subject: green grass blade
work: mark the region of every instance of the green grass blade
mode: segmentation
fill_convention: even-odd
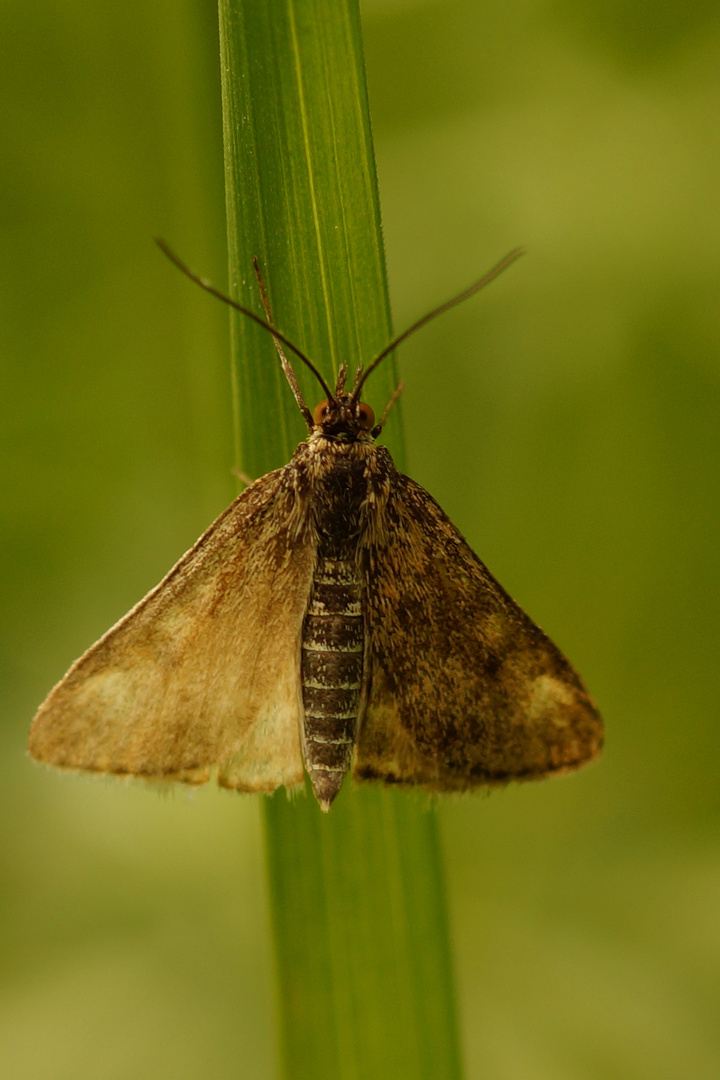
[[[410,796],[377,788],[342,791],[329,815],[323,816],[310,798],[289,802],[280,795],[267,803],[267,833],[275,940],[279,966],[281,1015],[286,1073],[292,1080],[331,1075],[343,1078],[456,1078],[459,1074],[447,937],[435,815]]]
[[[261,261],[277,326],[311,357],[330,382],[341,362],[366,363],[390,338],[390,323],[358,12],[355,0],[290,0],[284,4],[255,0],[220,1],[230,267],[233,295],[261,314],[250,262],[252,254]],[[353,790],[347,782],[329,815],[323,815],[311,797],[288,801],[282,792],[266,802],[266,829],[273,923],[279,979],[283,1063],[287,1080],[402,1077],[453,1080],[460,1076],[443,889],[434,812],[417,797],[375,787]],[[243,469],[255,476],[284,463],[305,430],[278,365],[270,336],[245,319],[232,319],[239,459]],[[389,361],[371,379],[366,398],[380,412],[397,382]],[[323,395],[310,373],[297,364],[298,376],[310,407]],[[396,412],[386,431],[396,459],[399,452],[399,416]]]
[[[256,254],[265,272],[276,324],[310,356],[330,381],[343,359],[352,365],[369,360],[390,338],[390,323],[372,145],[363,73],[359,21],[355,3],[314,0],[287,3],[222,1],[221,16],[228,223],[231,271],[238,298],[261,313],[249,257]],[[246,469],[256,473],[286,459],[305,430],[284,384],[270,337],[243,319],[234,319],[241,458]],[[380,368],[370,393],[381,408],[396,385],[391,363]],[[302,365],[294,365],[310,404],[325,395]],[[259,400],[273,404],[273,422],[253,425],[247,421]],[[274,422],[277,401],[283,426]]]

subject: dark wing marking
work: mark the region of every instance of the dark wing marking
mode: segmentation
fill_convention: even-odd
[[[602,721],[579,676],[552,642],[524,613],[494,579],[430,495],[411,480],[397,473],[389,486],[387,503],[364,551],[370,662],[368,704],[360,735],[354,773],[357,778],[421,785],[434,790],[460,790],[515,779],[537,778],[576,767],[594,758],[602,744]]]
[[[30,734],[30,753],[37,759],[59,767],[199,783],[208,779],[210,766],[220,765],[219,783],[245,790],[272,790],[280,784],[299,784],[304,779],[300,744],[301,694],[299,670],[300,633],[311,585],[316,542],[297,488],[297,470],[289,465],[256,481],[220,516],[163,581],[77,661],[39,709]]]

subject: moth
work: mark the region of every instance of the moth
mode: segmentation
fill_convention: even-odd
[[[287,465],[252,482],[147,596],[74,663],[37,712],[28,744],[33,758],[64,769],[202,784],[216,771],[219,785],[247,793],[302,786],[306,771],[321,809],[327,811],[349,772],[355,780],[419,787],[432,792],[457,792],[570,771],[595,758],[602,744],[602,721],[578,674],[558,649],[503,590],[428,492],[396,469],[386,447],[376,444],[396,392],[378,423],[361,395],[369,375],[397,344],[429,320],[483,287],[521,253],[513,252],[481,280],[410,327],[356,375],[350,389],[344,364],[332,390],[308,358],[275,327],[258,271],[267,321],[222,295],[161,246],[186,274],[273,333],[282,366],[309,432]],[[291,349],[314,373],[325,396],[311,414],[282,346]]]

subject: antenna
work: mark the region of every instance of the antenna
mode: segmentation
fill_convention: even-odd
[[[279,342],[291,349],[316,377],[329,400],[336,400],[336,396],[330,389],[323,377],[308,357],[272,324],[238,303],[192,271],[169,247],[161,238],[155,237],[155,242],[172,263],[192,281],[211,294],[252,320],[272,335],[278,348],[282,366],[298,404],[310,428],[309,412],[300,394],[296,379],[287,373],[293,371],[279,348]],[[377,367],[395,348],[427,323],[470,297],[490,283],[525,253],[525,248],[519,247],[509,253],[479,280],[451,299],[440,305],[414,323],[402,333],[396,337],[376,356],[365,370],[359,369],[356,377],[351,399],[356,405],[360,398],[360,393],[369,376]],[[256,258],[253,262],[266,312],[269,316],[269,308],[263,282]]]
[[[269,332],[276,339],[280,341],[295,353],[298,357],[314,374],[329,399],[335,398],[323,377],[306,355],[285,336],[263,319],[252,311],[244,307],[213,286],[209,282],[193,272],[172,250],[161,238],[155,237],[154,239],[159,248],[180,271],[203,289],[241,313]]]
[[[361,389],[369,376],[386,356],[393,351],[396,347],[428,322],[467,299],[490,283],[515,261],[525,253],[525,248],[519,247],[513,250],[480,279],[468,288],[450,300],[445,302],[417,321],[402,333],[391,341],[374,359],[364,372],[354,388],[353,395],[353,401],[358,402]]]

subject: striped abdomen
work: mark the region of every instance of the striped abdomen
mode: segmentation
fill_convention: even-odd
[[[316,795],[323,809],[327,809],[338,791],[351,764],[356,737],[363,676],[364,624],[361,606],[361,590],[355,560],[324,558],[321,553],[317,563],[310,602],[303,626],[301,676],[305,716],[303,739],[305,762]]]

